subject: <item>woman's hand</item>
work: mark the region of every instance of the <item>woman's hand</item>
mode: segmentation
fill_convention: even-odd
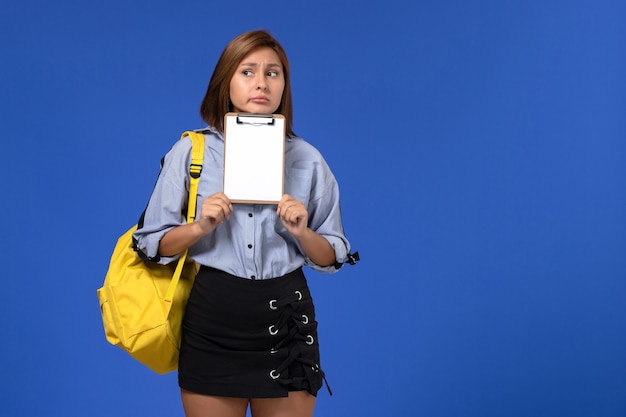
[[[229,219],[230,215],[233,210],[232,204],[229,198],[221,191],[210,196],[203,200],[198,221],[204,232],[209,233],[222,223],[225,219]]]
[[[282,223],[289,233],[295,237],[299,242],[306,255],[315,263],[322,266],[327,266],[335,263],[335,254],[334,250],[328,241],[323,237],[308,227],[308,211],[302,202],[293,198],[289,195],[285,193],[278,204],[277,214],[281,219]]]
[[[300,239],[307,230],[308,226],[308,212],[304,205],[301,201],[295,199],[286,193],[278,203],[277,214],[281,219],[282,223],[289,233],[295,237]]]

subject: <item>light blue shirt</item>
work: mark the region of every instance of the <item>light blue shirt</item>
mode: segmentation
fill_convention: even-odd
[[[233,203],[233,211],[229,218],[208,235],[189,248],[188,256],[201,265],[213,267],[236,276],[253,279],[266,279],[282,276],[306,264],[319,272],[334,273],[339,266],[319,266],[306,257],[297,240],[285,229],[276,213],[277,204],[249,204]],[[319,151],[298,136],[285,141],[285,153],[284,192],[303,202],[308,211],[310,228],[328,240],[334,250],[337,264],[345,263],[351,246],[344,234],[341,218],[338,183]],[[158,246],[161,239],[169,230],[186,222],[184,215],[188,199],[189,167],[191,160],[191,140],[186,138],[176,143],[164,158],[160,174],[145,212],[143,223],[134,234],[139,249],[148,257],[162,264],[170,263],[179,257],[159,257]],[[213,128],[202,130],[205,136],[205,153],[198,193],[198,213],[204,199],[217,192],[223,191],[224,140],[221,134]]]

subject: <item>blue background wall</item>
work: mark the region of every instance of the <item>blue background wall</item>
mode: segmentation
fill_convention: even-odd
[[[626,3],[617,0],[469,1],[363,1],[329,0],[278,2],[1,0],[0,5],[0,111],[2,146],[0,153],[2,302],[0,413],[9,416],[182,416],[175,374],[158,377],[104,340],[96,291],[103,281],[114,242],[140,215],[155,181],[160,158],[184,130],[202,127],[197,110],[217,58],[227,42],[242,31],[267,28],[284,44],[292,63],[296,132],[322,150],[341,184],[345,229],[363,261],[332,276],[307,272],[318,310],[323,360],[335,396],[320,391],[317,416],[626,416]]]

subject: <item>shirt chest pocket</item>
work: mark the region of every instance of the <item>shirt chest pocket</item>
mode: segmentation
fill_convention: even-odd
[[[201,202],[206,198],[218,192],[223,191],[223,165],[217,161],[214,160],[210,161],[205,161],[198,188],[198,201]]]
[[[292,168],[285,173],[284,186],[285,193],[302,202],[307,208],[309,203],[311,195],[311,191],[313,188],[313,173],[311,169],[296,168]]]

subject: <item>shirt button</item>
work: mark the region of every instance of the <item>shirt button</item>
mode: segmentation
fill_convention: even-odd
[[[251,277],[252,280],[255,280],[256,278],[255,274],[254,276],[253,274]]]
[[[251,248],[250,249],[254,246],[251,244],[246,245],[249,247],[247,248]]]
[[[253,213],[248,213],[249,218],[250,217],[253,217]]]

